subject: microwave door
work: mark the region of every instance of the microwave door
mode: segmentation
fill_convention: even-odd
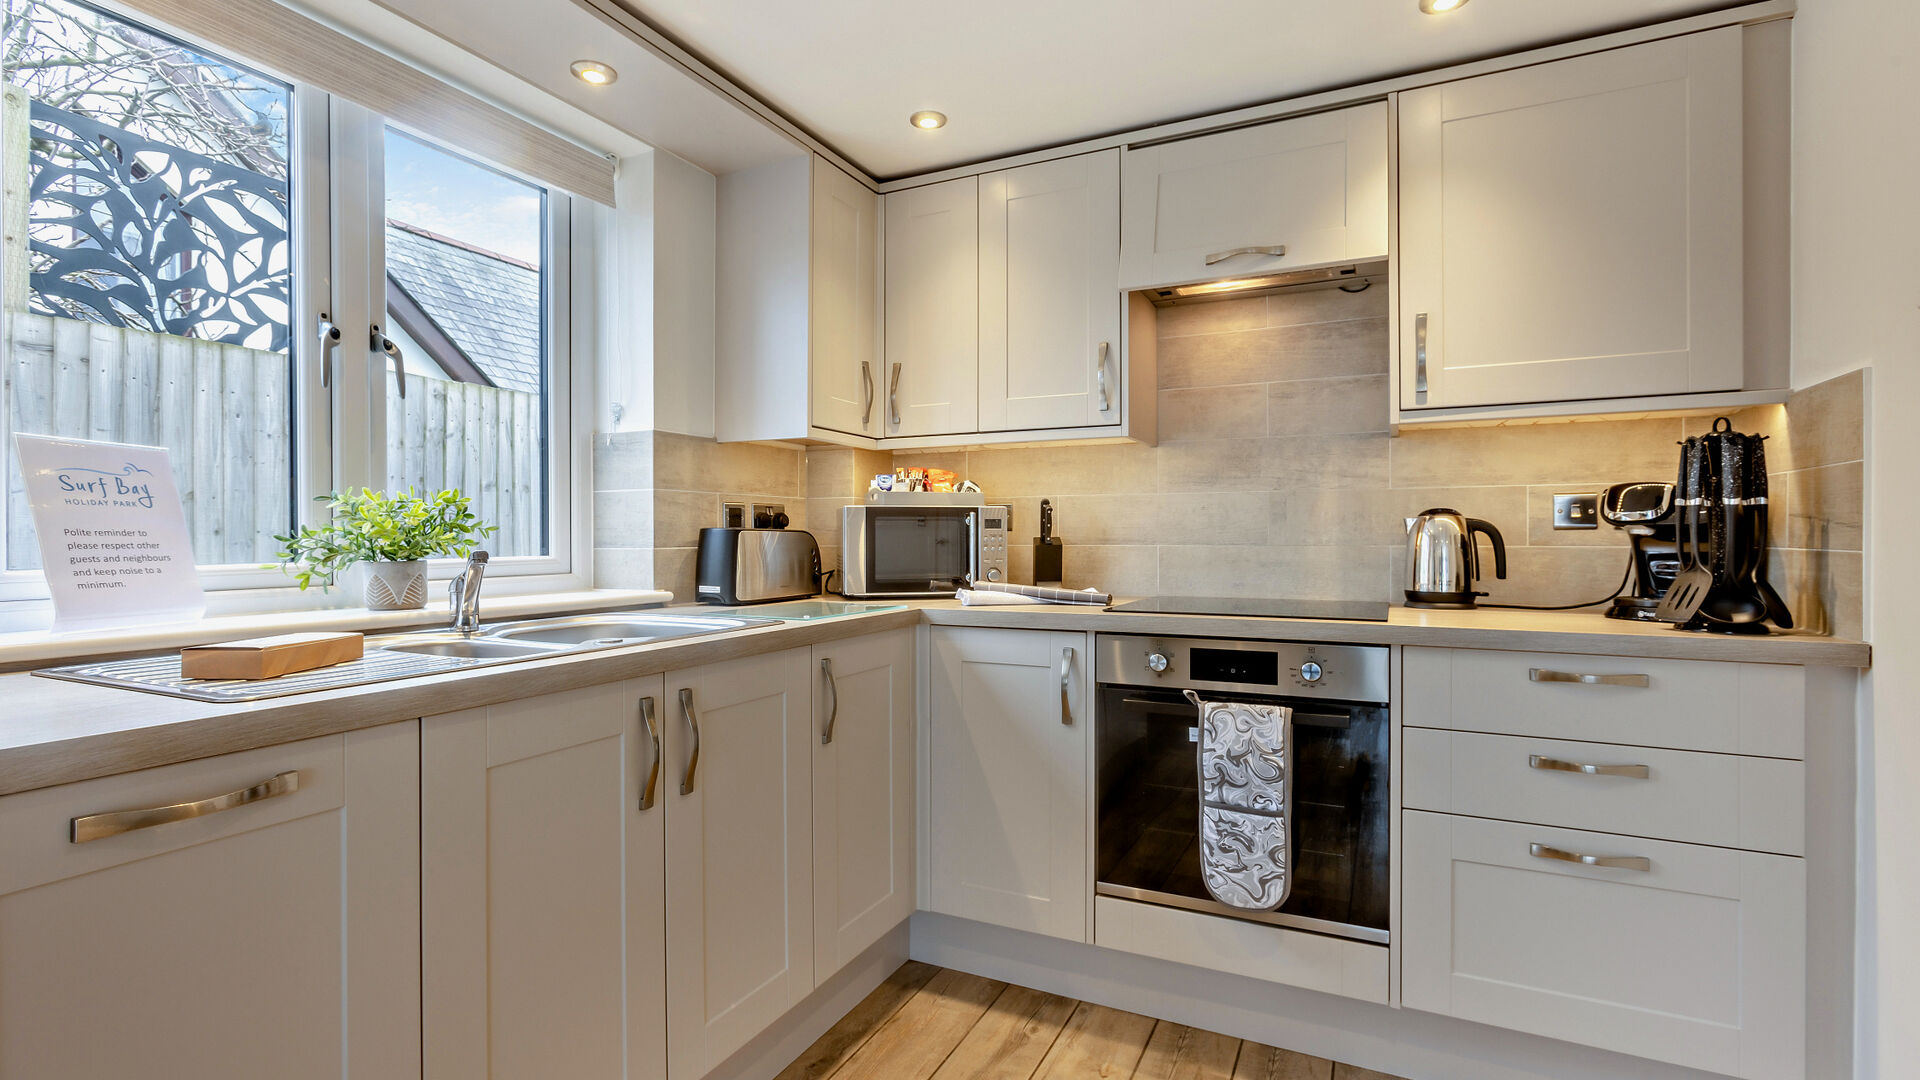
[[[876,592],[947,592],[961,587],[970,568],[969,529],[965,513],[870,513],[869,528],[871,571],[869,584]]]

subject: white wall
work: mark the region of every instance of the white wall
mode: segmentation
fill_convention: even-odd
[[[662,150],[622,158],[616,185],[617,211],[597,206],[599,297],[595,335],[599,360],[594,430],[600,432],[660,430],[710,437],[714,434],[714,357],[717,190],[714,176]]]
[[[1910,613],[1920,599],[1920,563],[1916,563],[1912,537],[1920,534],[1920,500],[1914,497],[1912,469],[1920,460],[1920,177],[1920,7],[1911,0],[1802,0],[1795,22],[1793,381],[1800,388],[1861,366],[1871,367],[1867,507],[1867,624],[1875,661],[1862,692],[1860,871],[1857,1076],[1910,1077],[1920,1054],[1920,846],[1920,633]]]

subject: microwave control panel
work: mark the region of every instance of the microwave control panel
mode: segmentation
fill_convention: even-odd
[[[1003,506],[982,506],[978,512],[977,542],[978,562],[973,580],[988,583],[1004,583],[1009,580],[1008,545],[1010,518],[1010,508]]]

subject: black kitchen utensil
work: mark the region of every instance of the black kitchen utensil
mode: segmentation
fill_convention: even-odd
[[[1714,581],[1711,565],[1711,551],[1702,552],[1702,510],[1706,486],[1708,449],[1704,437],[1691,437],[1682,444],[1680,485],[1684,526],[1680,544],[1682,569],[1664,596],[1655,616],[1657,620],[1683,626],[1693,621]]]
[[[1715,562],[1714,584],[1700,606],[1699,614],[1711,624],[1734,626],[1757,623],[1766,618],[1767,606],[1752,583],[1751,515],[1746,510],[1746,462],[1749,437],[1732,432],[1730,422],[1721,417],[1708,439],[1717,450],[1718,469],[1707,508],[1714,520]]]
[[[1753,438],[1749,444],[1750,465],[1749,474],[1749,487],[1754,506],[1754,526],[1756,554],[1754,572],[1755,584],[1766,607],[1768,619],[1781,629],[1790,629],[1794,626],[1792,613],[1769,580],[1770,550],[1768,480],[1763,438]]]
[[[1063,580],[1064,547],[1061,540],[1053,536],[1053,510],[1050,499],[1042,499],[1040,506],[1040,535],[1033,541],[1033,580],[1036,585],[1060,585]]]

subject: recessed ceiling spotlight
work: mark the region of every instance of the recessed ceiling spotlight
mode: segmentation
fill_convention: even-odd
[[[613,67],[602,62],[591,60],[577,60],[570,65],[570,70],[575,77],[589,85],[602,86],[611,84],[617,80],[618,73]]]
[[[929,110],[920,110],[910,115],[910,123],[917,128],[925,130],[933,130],[943,127],[947,121],[947,117],[941,112]]]
[[[1419,8],[1421,12],[1431,15],[1448,13],[1463,6],[1468,0],[1419,0]]]

